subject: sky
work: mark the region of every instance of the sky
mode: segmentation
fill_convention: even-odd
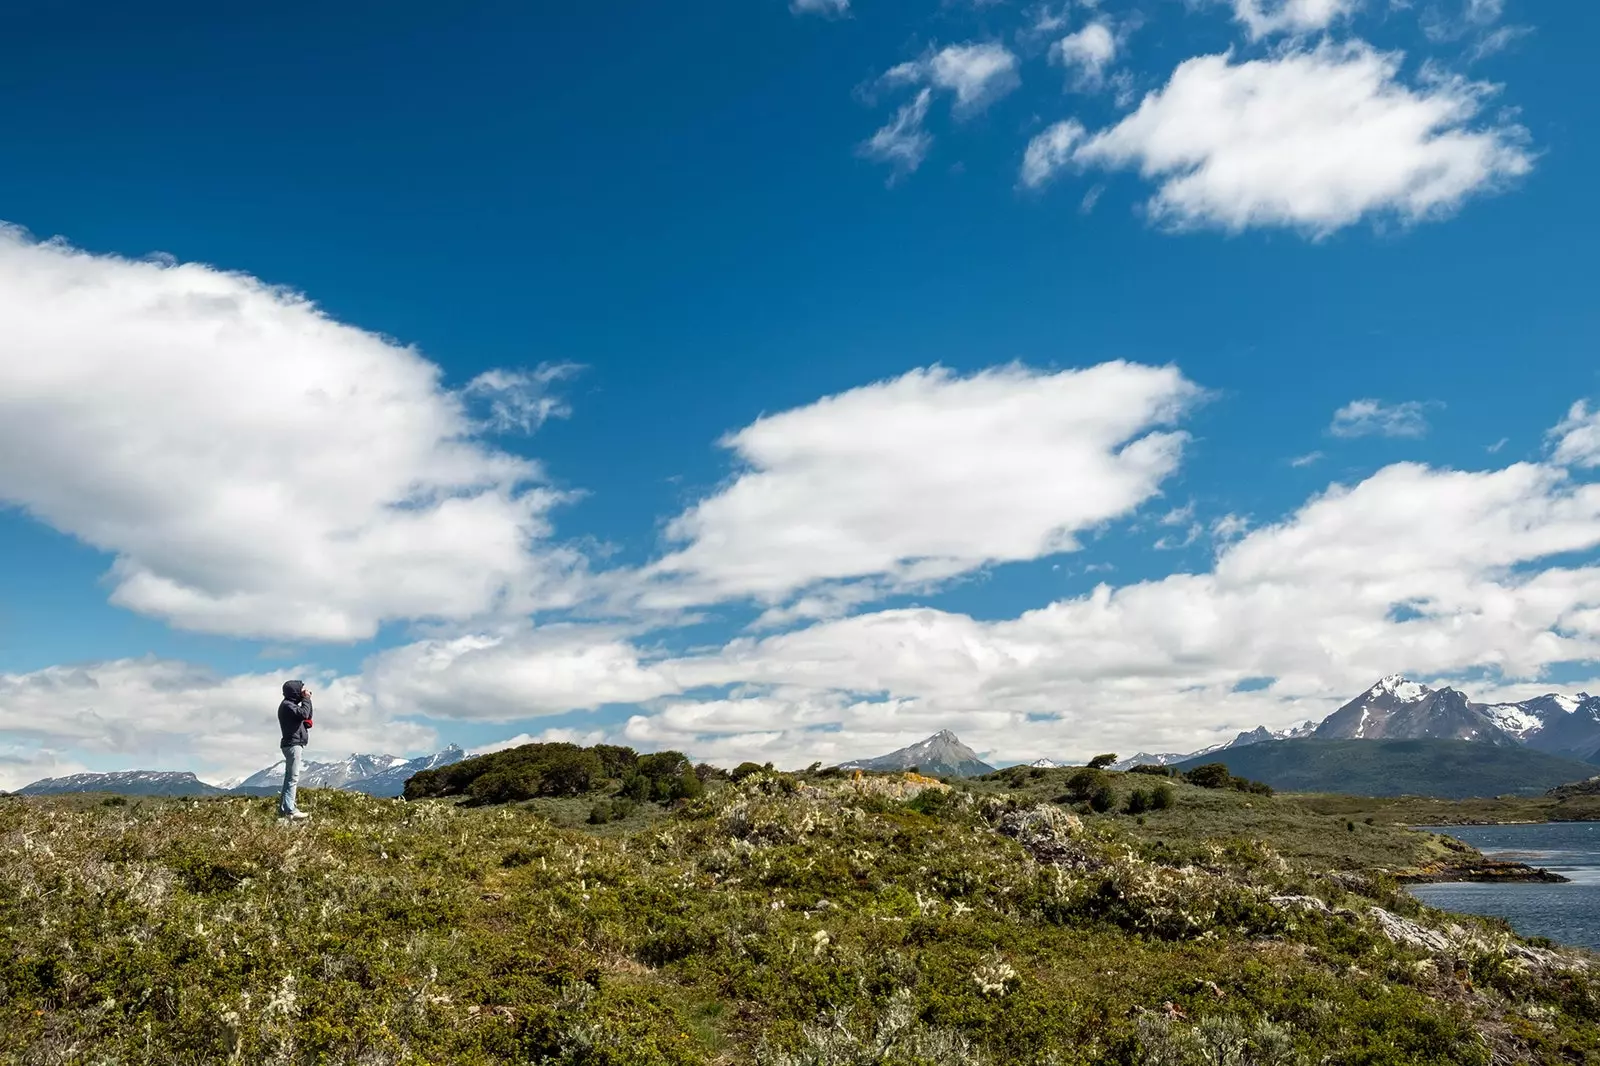
[[[992,763],[1197,748],[1247,729],[1319,719],[1387,673],[1458,685],[1482,700],[1600,688],[1600,301],[1595,300],[1600,103],[1587,72],[1600,9],[1520,0],[709,0],[696,4],[156,4],[24,0],[0,17],[0,789],[82,770],[171,769],[227,781],[273,763],[280,683],[302,677],[317,695],[311,759],[567,739],[791,767],[877,754],[950,728]]]

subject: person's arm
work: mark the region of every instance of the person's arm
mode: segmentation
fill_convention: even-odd
[[[307,728],[311,728],[313,724],[312,720],[313,708],[312,703],[309,697],[304,697],[301,702],[300,710],[303,716],[304,723]]]

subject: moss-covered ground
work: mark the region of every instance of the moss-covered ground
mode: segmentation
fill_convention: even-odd
[[[1293,800],[1176,785],[1173,806],[1139,815],[1075,815],[1058,803],[1059,772],[942,790],[903,782],[757,774],[670,809],[648,804],[619,822],[589,826],[585,799],[471,807],[435,800],[407,803],[325,791],[303,794],[310,824],[278,825],[269,799],[94,803],[81,799],[0,799],[0,1062],[30,1066],[167,1063],[446,1064],[989,1064],[1600,1063],[1600,986],[1585,955],[1527,948],[1497,924],[1431,913],[1396,888],[1389,874],[1438,856],[1439,839],[1313,811]]]

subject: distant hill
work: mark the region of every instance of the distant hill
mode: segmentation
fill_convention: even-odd
[[[1212,762],[1224,763],[1234,775],[1262,781],[1282,791],[1329,792],[1377,796],[1412,795],[1458,798],[1539,794],[1553,787],[1586,778],[1594,774],[1594,765],[1546,754],[1519,745],[1491,745],[1476,741],[1423,738],[1395,740],[1340,740],[1298,739],[1256,744],[1214,752],[1176,764],[1181,770]]]
[[[134,770],[105,773],[83,773],[57,778],[49,778],[34,782],[18,790],[17,795],[48,795],[81,792],[102,792],[126,795],[161,796],[207,796],[224,794],[224,790],[200,781],[192,772]]]
[[[993,772],[995,768],[981,761],[976,752],[962,743],[954,733],[948,730],[942,730],[927,739],[879,757],[852,761],[839,765],[842,770],[898,771],[916,767],[921,773],[932,776],[974,777]]]

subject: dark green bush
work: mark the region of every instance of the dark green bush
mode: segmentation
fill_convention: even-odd
[[[741,781],[753,775],[764,771],[763,765],[750,761],[745,761],[736,766],[730,773],[731,779],[736,782]],[[765,769],[770,769],[770,764]]]
[[[1175,790],[1169,785],[1163,784],[1154,789],[1150,796],[1150,810],[1165,810],[1171,808],[1175,801]]]
[[[1226,788],[1238,791],[1270,796],[1274,790],[1265,783],[1243,778],[1234,777],[1224,763],[1217,762],[1201,765],[1183,773],[1183,779],[1200,787],[1216,789]]]
[[[1106,785],[1107,777],[1103,771],[1090,768],[1083,768],[1073,772],[1066,780],[1066,798],[1073,802],[1088,800],[1096,790]]]
[[[1178,776],[1178,771],[1174,768],[1156,764],[1138,764],[1130,768],[1128,772],[1166,777],[1173,777]]]
[[[1087,765],[1089,769],[1093,769],[1097,770],[1105,768],[1116,762],[1118,756],[1114,753],[1103,753],[1097,755],[1091,759]]]
[[[1089,801],[1091,808],[1098,813],[1104,813],[1116,808],[1116,794],[1109,785],[1102,785],[1091,794]]]
[[[1124,807],[1125,813],[1133,815],[1143,814],[1152,808],[1151,794],[1143,790],[1136,789],[1129,794]]]
[[[623,820],[638,809],[638,803],[625,797],[617,797],[596,802],[591,809],[588,818],[589,824],[600,825]]]

